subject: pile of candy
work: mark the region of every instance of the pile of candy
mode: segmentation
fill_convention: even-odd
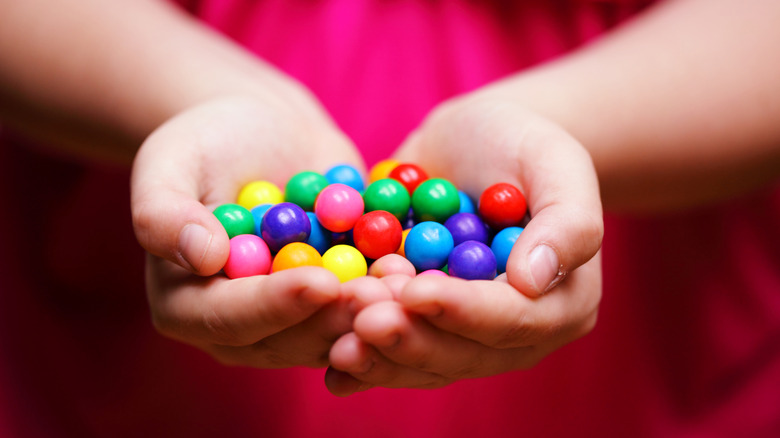
[[[260,275],[300,266],[321,266],[330,270],[343,282],[366,275],[369,263],[387,254],[397,253],[407,258],[420,274],[447,275],[470,280],[479,279],[490,280],[505,270],[509,252],[522,231],[521,225],[526,216],[526,201],[521,192],[511,184],[499,183],[487,188],[478,199],[477,209],[470,197],[443,178],[431,178],[417,165],[385,159],[371,169],[368,186],[364,188],[364,177],[351,165],[337,165],[324,174],[308,171],[296,174],[285,184],[284,191],[268,181],[254,181],[243,187],[235,203],[219,205],[214,211],[230,237],[230,254],[223,271],[230,278]]]

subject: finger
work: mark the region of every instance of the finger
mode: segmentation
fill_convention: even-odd
[[[349,303],[349,309],[353,316],[357,314],[362,309],[373,303],[386,300],[392,300],[393,296],[392,292],[385,281],[374,277],[364,276],[349,281],[341,285],[343,299]]]
[[[578,338],[592,330],[596,320],[601,294],[600,275],[600,259],[598,256],[574,271],[554,294],[549,294],[534,299],[520,293],[507,283],[499,281],[466,281],[449,278],[431,278],[419,277],[405,287],[397,300],[410,312],[421,315],[431,324],[441,329],[492,347],[502,349],[553,343],[565,343]]]
[[[388,254],[374,261],[368,270],[368,274],[375,277],[382,277],[394,274],[400,274],[409,277],[413,277],[417,274],[413,264],[406,258],[398,254]]]
[[[304,267],[283,271],[270,275],[249,277],[230,280],[222,276],[206,277],[196,277],[164,260],[150,256],[149,276],[154,282],[148,285],[150,306],[155,325],[160,332],[170,337],[195,345],[214,344],[237,346],[249,345],[305,320],[325,305],[338,299],[340,283],[333,274],[322,268]]]
[[[364,391],[374,386],[361,381],[351,376],[349,373],[337,370],[331,366],[327,368],[324,378],[324,382],[328,391],[337,396],[344,397],[351,395],[357,392]]]

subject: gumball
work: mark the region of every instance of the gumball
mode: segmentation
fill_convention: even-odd
[[[400,162],[396,160],[392,159],[387,159],[379,162],[374,165],[371,169],[369,173],[369,182],[372,183],[381,179],[388,178],[389,174],[394,168],[400,164]]]
[[[400,221],[404,221],[408,214],[411,203],[410,196],[405,187],[399,182],[393,179],[388,178],[384,178],[371,183],[366,189],[363,195],[366,212],[381,210],[387,211],[394,215]]]
[[[334,273],[342,283],[363,276],[367,275],[367,264],[363,255],[354,247],[347,245],[335,245],[326,251],[322,258],[323,267]]]
[[[448,277],[449,275],[441,270],[437,269],[428,269],[430,270],[426,270],[419,273],[418,276],[424,275],[437,276],[444,277]]]
[[[396,252],[396,254],[398,254],[405,257],[405,252],[404,248],[406,237],[407,239],[408,234],[411,230],[411,228],[407,228],[402,231],[401,242],[400,246]]]
[[[295,204],[288,202],[284,202],[275,205],[268,209],[263,218],[261,230],[261,234],[271,251],[274,253],[278,252],[281,248],[289,243],[296,242],[305,242],[309,237],[311,230],[311,223],[308,217],[302,208]]]
[[[255,225],[253,216],[249,210],[237,204],[228,203],[218,206],[213,212],[224,228],[231,239],[236,236],[243,234],[253,234],[255,230]]]
[[[400,223],[397,218],[388,212],[379,210],[364,214],[357,222],[353,230],[353,238],[355,247],[366,257],[372,259],[377,259],[385,255],[393,253],[400,247],[403,230]]]
[[[459,213],[472,213],[476,214],[477,212],[475,205],[472,199],[463,191],[459,190],[458,192],[460,200],[460,204]]]
[[[285,201],[296,204],[307,211],[313,211],[314,204],[317,197],[321,190],[328,186],[328,182],[324,175],[312,171],[303,171],[293,176],[287,183],[285,187]]]
[[[258,236],[253,234],[243,234],[230,239],[230,246],[228,258],[223,270],[228,277],[232,279],[257,275],[263,275],[268,274],[271,266],[271,255],[268,247],[264,241]]]
[[[488,246],[481,242],[470,240],[462,243],[456,246],[449,255],[447,264],[450,276],[470,280],[491,280],[495,278],[497,267],[496,258],[491,250]]]
[[[346,164],[342,164],[331,167],[324,175],[330,185],[338,183],[347,185],[360,192],[360,191],[364,190],[365,186],[362,174],[354,166]]]
[[[526,213],[526,201],[519,189],[512,185],[507,183],[498,183],[489,187],[481,194],[478,205],[479,214],[486,223],[492,228],[496,230],[500,230],[507,227],[520,225]]]
[[[424,181],[428,179],[427,173],[419,166],[409,163],[403,163],[398,165],[389,173],[388,177],[396,180],[402,183],[410,194],[413,194],[416,188]]]
[[[263,235],[262,234],[262,228],[261,230],[262,223],[262,219],[265,213],[273,204],[261,204],[251,209],[251,213],[254,219],[254,233],[259,236]]]
[[[323,227],[313,212],[305,212],[310,221],[311,225],[311,229],[309,237],[306,242],[308,244],[316,249],[322,255],[331,245],[331,232]]]
[[[317,266],[322,267],[322,257],[318,251],[313,247],[305,243],[299,242],[294,242],[286,245],[280,249],[273,259],[272,266],[272,272],[278,272],[284,270],[302,266]]]
[[[452,233],[455,247],[463,242],[470,240],[475,240],[487,244],[489,239],[489,231],[486,225],[476,214],[468,213],[456,213],[446,220],[444,224],[447,229]]]
[[[284,197],[279,187],[272,183],[267,181],[253,181],[244,186],[239,193],[237,200],[238,204],[250,210],[255,207],[261,204],[276,204],[284,201]]]
[[[498,232],[494,237],[491,244],[491,249],[496,258],[497,264],[497,269],[498,273],[502,273],[506,271],[506,265],[511,251],[515,243],[524,229],[520,227],[507,227]]]
[[[327,229],[334,232],[344,232],[353,228],[358,219],[362,216],[364,209],[364,202],[362,197],[358,191],[351,187],[343,184],[332,184],[324,188],[317,197],[314,207],[314,211],[321,225]]]
[[[414,192],[411,198],[411,204],[415,218],[419,221],[434,221],[442,223],[451,216],[459,211],[460,205],[460,199],[457,188],[450,182],[444,179],[438,178],[432,178],[421,183]]]
[[[404,243],[404,252],[406,257],[415,267],[418,271],[422,271],[430,269],[439,269],[447,263],[447,259],[454,246],[452,235],[443,224],[431,221],[426,221],[418,224],[413,227],[408,234]]]

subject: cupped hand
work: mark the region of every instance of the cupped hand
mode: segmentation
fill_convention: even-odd
[[[363,168],[358,153],[315,103],[308,104],[301,98],[285,100],[271,94],[259,97],[226,97],[205,102],[175,116],[150,135],[136,155],[132,177],[132,212],[137,239],[150,255],[147,268],[147,293],[155,326],[162,334],[205,350],[223,363],[260,367],[325,366],[331,342],[350,329],[354,310],[350,310],[351,297],[344,293],[336,277],[322,268],[304,268],[266,275],[231,280],[218,273],[226,261],[229,250],[228,235],[211,211],[220,204],[234,202],[241,187],[252,180],[268,180],[282,187],[289,177],[302,170],[324,171],[333,164],[348,163]]]
[[[509,182],[519,187],[526,197],[531,218],[513,248],[507,264],[507,272],[493,281],[465,281],[459,279],[421,276],[409,279],[397,292],[394,300],[373,303],[357,314],[352,331],[337,340],[330,352],[331,369],[325,381],[333,394],[346,395],[375,386],[429,388],[443,386],[460,379],[482,377],[531,367],[555,350],[589,332],[595,324],[601,295],[601,269],[599,252],[603,231],[602,213],[597,180],[590,157],[581,145],[554,123],[535,114],[506,97],[499,86],[455,99],[440,106],[398,151],[397,160],[418,163],[432,175],[447,178],[476,199],[485,188],[497,182]],[[400,270],[379,265],[375,272]]]

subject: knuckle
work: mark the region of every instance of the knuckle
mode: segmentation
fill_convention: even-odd
[[[246,341],[241,335],[240,331],[233,325],[229,323],[214,309],[211,309],[202,315],[202,323],[209,339],[215,344],[231,346],[238,346],[245,345]]]

